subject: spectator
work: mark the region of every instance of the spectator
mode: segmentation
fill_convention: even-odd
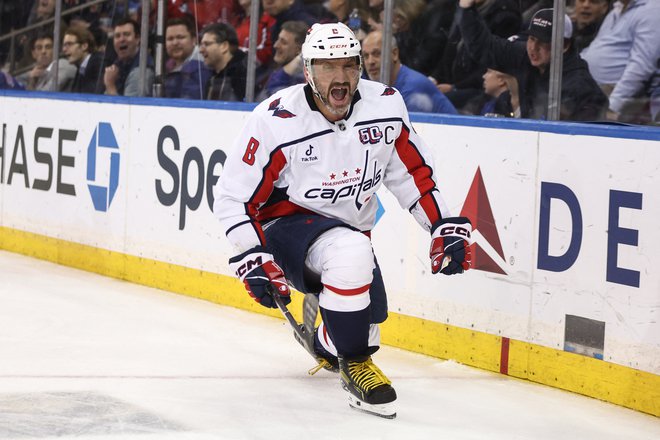
[[[382,15],[384,8],[384,0],[368,0],[368,12],[369,16],[368,21],[369,31],[377,30],[382,30]]]
[[[203,28],[211,24],[223,22],[226,23],[232,23],[237,14],[239,8],[235,0],[175,0],[170,2],[168,12],[176,6],[184,13],[191,14],[195,16],[198,28]],[[177,15],[167,15],[174,18]]]
[[[32,2],[24,0],[25,1],[0,1],[0,35],[4,35],[13,29],[19,29],[26,26],[32,7]]]
[[[334,14],[330,12],[326,6],[328,1],[320,0],[302,0],[304,8],[307,12],[315,18],[317,23],[337,23],[337,18]]]
[[[335,16],[339,22],[349,25],[349,18],[352,12],[355,10],[362,21],[366,22],[368,18],[367,16],[366,3],[361,0],[329,0],[326,4],[327,10]]]
[[[14,78],[9,74],[1,70],[0,71],[0,90],[6,89],[15,90],[24,90],[24,86],[21,84]]]
[[[24,86],[8,73],[4,71],[7,54],[4,51],[0,50],[0,90],[6,89],[13,90],[24,90]]]
[[[29,30],[18,36],[17,41],[17,49],[14,56],[15,64],[10,68],[21,70],[28,67],[32,64],[31,49],[31,44],[34,38],[43,35],[54,35],[54,20],[48,23]],[[30,26],[39,24],[45,20],[53,19],[55,10],[55,0],[34,0],[30,6],[24,6],[30,8],[26,25]],[[15,24],[11,24],[14,29],[18,28]],[[15,3],[23,3],[16,0]]]
[[[78,26],[87,28],[91,30],[90,28],[98,28],[100,21],[103,8],[103,4],[94,4],[96,5],[89,6],[72,14],[67,16],[64,20],[68,20],[67,27],[71,27]],[[88,0],[73,0],[67,1],[65,0],[63,5],[66,9],[85,4]]]
[[[480,60],[488,67],[516,76],[519,86],[521,114],[522,118],[547,119],[549,80],[549,69],[551,57],[552,9],[541,10],[533,17],[528,30],[529,36],[525,45],[492,35],[480,18],[476,9],[474,0],[459,0],[461,18],[459,23],[467,50],[475,59]],[[563,61],[560,113],[560,120],[583,121],[590,121],[602,119],[607,108],[607,99],[589,73],[588,67],[571,46],[572,27],[570,19],[566,19],[564,32]]]
[[[0,36],[3,36],[13,30],[22,28],[26,25],[32,6],[31,1],[4,1],[0,0]],[[6,40],[0,43],[0,52],[4,53],[8,53],[10,49],[10,40]],[[15,55],[16,59],[20,59],[23,54],[21,52]],[[17,52],[21,49],[22,45],[15,45]]]
[[[303,43],[305,39],[309,27],[305,22],[299,21],[290,21],[283,24],[277,41],[274,46],[275,50],[274,61],[279,67],[271,73],[266,83],[263,95],[263,99],[280,90],[295,84],[303,83],[305,82],[302,59],[300,55]]]
[[[660,125],[660,63],[660,59],[657,60],[656,72],[651,82],[650,110],[651,114],[651,120],[655,125]]]
[[[262,0],[263,10],[275,19],[275,23],[271,30],[271,40],[276,42],[283,23],[290,21],[302,21],[306,23],[310,26],[317,22],[316,18],[305,8],[301,0]]]
[[[578,52],[589,46],[595,37],[609,9],[609,4],[610,0],[576,0],[573,16],[574,42],[575,47]]]
[[[478,114],[481,106],[483,97],[482,86],[482,77],[485,72],[485,67],[472,57],[467,50],[462,37],[459,24],[460,15],[458,13],[449,33],[448,42],[445,48],[439,68],[431,74],[438,84],[438,87],[462,113],[473,114]],[[521,24],[521,17],[517,0],[477,0],[475,3],[478,13],[492,34],[500,37],[507,38],[519,32]]]
[[[483,116],[508,117],[520,117],[520,109],[516,98],[517,93],[512,93],[512,90],[517,90],[511,84],[517,80],[511,76],[492,69],[487,69],[483,76],[483,87],[485,95],[490,98],[483,106],[480,113]]]
[[[612,11],[606,16],[596,37],[588,48],[583,51],[581,55],[587,61],[591,73],[597,82],[609,96],[611,110],[608,114],[608,119],[627,122],[644,123],[650,119],[648,108],[649,97],[654,94],[651,85],[653,76],[659,74],[657,63],[660,56],[660,2],[656,0],[619,0],[614,5]]]
[[[275,23],[275,19],[265,12],[261,12],[257,29],[257,60],[261,68],[265,69],[272,60],[273,52],[273,42],[271,36],[271,29]],[[242,11],[238,16],[236,30],[239,46],[242,51],[247,52],[250,44],[249,39],[250,18],[251,6],[252,0],[239,0],[240,7]],[[260,12],[264,9],[260,6]]]
[[[164,84],[164,96],[169,98],[204,99],[204,88],[211,75],[210,71],[204,64],[196,43],[194,22],[189,17],[168,19],[165,32],[166,42],[166,51],[169,58],[166,64],[166,72]]]
[[[438,69],[441,62],[441,57],[446,45],[448,28],[451,24],[451,11],[454,4],[449,5],[447,1],[435,2],[427,7],[425,0],[394,0],[392,29],[396,38],[402,63],[428,76]],[[449,9],[444,8],[445,4]]]
[[[53,47],[53,37],[49,34],[38,34],[31,42],[30,46],[32,56],[35,62],[34,67],[24,75],[18,78],[25,86],[26,90],[47,91],[69,91],[72,85],[76,70],[75,66],[71,65],[66,59],[57,59],[58,65],[58,81],[57,86],[53,89],[53,85],[55,78],[54,74]]]
[[[56,0],[36,0],[34,4],[27,22],[28,25],[37,23],[42,21],[53,17],[55,12]]]
[[[51,35],[41,33],[32,38],[29,45],[30,51],[34,65],[31,70],[22,75],[19,75],[16,79],[28,90],[36,90],[37,84],[45,77],[47,69],[53,58],[53,39]]]
[[[336,17],[337,21],[346,24],[356,35],[359,41],[363,40],[369,28],[368,24],[369,18],[369,13],[367,9],[367,4],[365,0],[329,0],[326,4],[327,10]]]
[[[426,112],[456,114],[456,109],[451,103],[434,85],[426,76],[402,64],[400,60],[396,39],[392,37],[392,46],[390,82],[388,85],[393,85],[401,94],[409,112]],[[380,81],[382,35],[382,31],[371,31],[362,42],[362,52],[365,68],[370,79],[376,81]]]
[[[113,44],[117,57],[114,63],[105,69],[104,78],[105,94],[111,95],[134,96],[140,96],[143,92],[150,97],[154,79],[153,62],[150,56],[148,59],[146,77],[144,78],[145,90],[140,92],[139,88],[140,76],[139,67],[140,26],[133,19],[127,18],[119,21],[114,27]]]
[[[95,50],[95,41],[94,37],[89,30],[79,27],[72,27],[65,31],[62,44],[63,52],[70,64],[76,66],[76,71],[71,90],[71,92],[78,93],[103,93],[103,85],[102,81],[103,69],[103,55]]]
[[[552,8],[555,0],[520,0],[520,7],[522,15],[522,21],[524,28],[529,27],[532,18],[539,10]]]
[[[244,101],[246,93],[246,82],[247,72],[246,61],[247,57],[244,52],[238,50],[238,42],[236,32],[231,25],[224,23],[218,23],[207,26],[202,32],[201,46],[200,51],[204,59],[204,63],[212,70],[213,75],[206,84],[205,93],[205,99],[227,101]]]

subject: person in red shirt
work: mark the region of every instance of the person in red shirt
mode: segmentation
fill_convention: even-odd
[[[257,35],[257,61],[262,66],[266,66],[271,62],[273,55],[273,42],[271,38],[271,29],[275,23],[275,19],[267,13],[262,11],[261,4],[259,9],[261,13],[258,26]],[[250,24],[251,0],[239,0],[240,9],[243,9],[237,15],[236,25],[235,27],[238,39],[240,50],[247,51],[249,47],[249,30]]]

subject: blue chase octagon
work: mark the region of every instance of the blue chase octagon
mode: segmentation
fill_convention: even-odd
[[[117,190],[119,181],[119,172],[120,156],[118,144],[110,123],[100,122],[94,132],[88,146],[87,155],[87,171],[86,175],[89,190],[95,210],[99,211],[106,212],[111,204]],[[110,154],[109,168],[110,166],[108,182],[97,182],[97,159],[100,154]]]

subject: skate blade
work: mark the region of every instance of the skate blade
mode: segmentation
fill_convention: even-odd
[[[389,403],[385,404],[369,404],[360,400],[356,397],[349,393],[349,405],[352,409],[372,415],[388,419],[392,419],[396,418],[396,407],[394,402]]]

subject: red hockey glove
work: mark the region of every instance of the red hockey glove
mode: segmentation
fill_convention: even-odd
[[[467,270],[471,267],[471,252],[470,248],[472,227],[469,219],[465,217],[450,217],[442,220],[432,227],[432,237],[430,252],[430,257],[432,261],[432,273],[436,273],[440,272],[446,275],[459,274]]]
[[[230,269],[235,272],[237,277],[243,282],[248,293],[255,301],[266,307],[277,308],[272,296],[274,293],[279,294],[285,304],[290,303],[290,291],[282,270],[274,261],[272,254],[268,253],[263,246],[257,246],[237,256],[230,258],[229,263]]]

